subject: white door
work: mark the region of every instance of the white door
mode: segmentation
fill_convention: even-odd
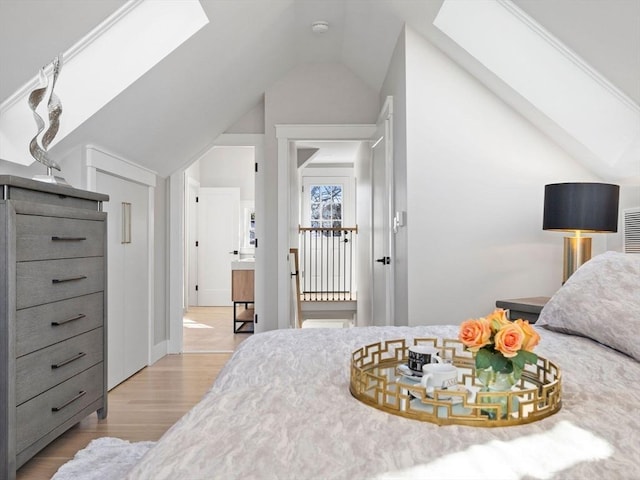
[[[392,154],[391,131],[391,104],[389,99],[385,104],[378,121],[376,133],[372,147],[372,261],[372,320],[374,326],[393,325],[393,255],[392,219],[393,215]]]
[[[148,256],[148,187],[98,171],[96,175],[96,187],[98,191],[108,194],[111,198],[102,205],[108,216],[108,288],[107,292],[108,304],[108,389],[112,388],[147,365],[149,348],[149,279]],[[123,239],[124,229],[130,229],[130,239]],[[130,224],[123,213],[125,208],[130,210]]]
[[[240,209],[240,188],[219,188],[201,187],[199,191],[198,226],[198,306],[227,306],[232,305],[231,296],[231,261],[238,258],[233,252],[239,250],[240,244],[240,231],[239,227]]]

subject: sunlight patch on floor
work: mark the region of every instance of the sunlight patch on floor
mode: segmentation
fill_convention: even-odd
[[[212,329],[215,327],[196,322],[192,320],[187,319],[183,319],[183,326],[184,328],[205,329]]]

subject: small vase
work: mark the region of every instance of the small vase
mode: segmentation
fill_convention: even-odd
[[[507,418],[508,414],[508,397],[507,392],[511,391],[517,382],[514,372],[507,373],[495,372],[490,366],[489,368],[476,370],[476,377],[478,381],[482,386],[480,392],[501,392],[501,395],[491,396],[480,395],[480,403],[490,403],[500,405],[499,412],[494,408],[480,411],[487,416],[492,420]]]

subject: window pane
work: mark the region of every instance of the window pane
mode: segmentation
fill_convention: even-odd
[[[316,220],[320,218],[320,204],[312,204],[311,207],[311,218],[312,220]]]
[[[320,202],[321,200],[321,187],[319,186],[312,186],[310,190],[311,201],[314,202]]]
[[[310,214],[311,226],[315,228],[322,226],[322,228],[342,227],[342,214],[343,190],[341,185],[314,185],[310,187]],[[330,233],[326,231],[326,236]]]
[[[342,219],[342,211],[341,213],[342,208],[342,204],[338,203],[332,205],[332,218],[335,219]]]

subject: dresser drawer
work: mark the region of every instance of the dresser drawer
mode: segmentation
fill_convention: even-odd
[[[16,452],[20,452],[49,432],[101,397],[103,390],[103,364],[100,363],[21,405],[16,410],[16,423],[18,427],[16,437]]]
[[[16,215],[16,257],[18,261],[42,260],[81,257],[104,256],[105,228],[105,222],[88,220],[30,215]]]
[[[18,310],[16,317],[16,356],[19,357],[61,341],[99,327],[103,325],[104,308],[103,303],[104,295],[102,291],[92,294],[34,307]]]
[[[16,404],[19,405],[45,391],[100,362],[103,357],[103,329],[99,328],[21,357],[16,362]]]
[[[32,202],[38,204],[46,204],[64,207],[69,207],[82,209],[99,210],[99,200],[96,200],[61,194],[39,191],[33,189],[11,186],[9,192],[8,196],[11,200]],[[95,197],[108,197],[96,193]]]
[[[17,297],[16,302],[19,309],[97,292],[104,290],[104,257],[92,257],[88,258],[54,260],[27,262],[20,262],[16,263]]]

